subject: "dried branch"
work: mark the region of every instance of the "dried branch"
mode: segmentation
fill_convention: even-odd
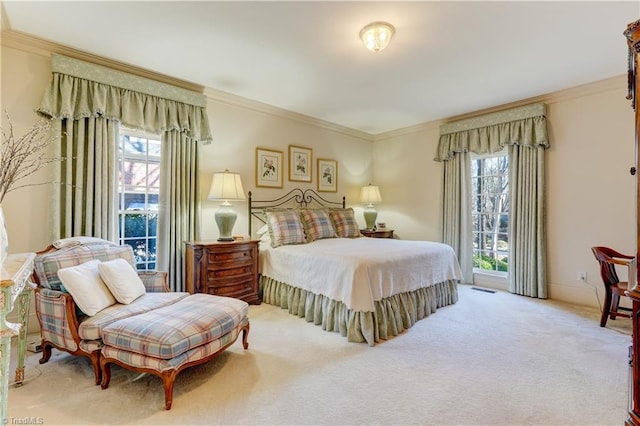
[[[21,137],[16,138],[11,120],[7,112],[5,111],[8,124],[8,131],[2,128],[2,142],[0,146],[0,202],[1,204],[6,194],[16,189],[28,186],[41,185],[30,183],[21,183],[21,181],[37,172],[48,164],[60,160],[57,158],[45,156],[49,145],[55,141],[55,137],[51,133],[53,124],[52,120],[42,118],[36,123]]]

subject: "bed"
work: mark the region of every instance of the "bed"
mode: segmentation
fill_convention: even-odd
[[[345,207],[345,197],[339,202],[327,200],[311,189],[295,189],[274,200],[255,200],[249,192],[249,233],[260,239],[259,262],[261,295],[263,302],[287,309],[290,314],[302,317],[327,331],[338,332],[352,342],[365,342],[371,346],[400,334],[441,307],[454,304],[457,300],[457,282],[463,278],[454,252],[450,246],[435,242],[361,237],[353,209]],[[254,220],[259,227],[253,234]]]

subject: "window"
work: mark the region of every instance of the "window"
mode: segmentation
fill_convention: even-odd
[[[496,273],[505,275],[508,270],[509,250],[508,228],[509,218],[509,186],[508,177],[509,167],[506,152],[488,155],[471,157],[472,201],[473,247],[473,253],[474,271],[492,271]]]
[[[118,159],[119,183],[118,189],[119,205],[119,243],[130,245],[133,249],[138,270],[154,270],[156,266],[156,249],[158,214],[158,203],[160,179],[160,141],[158,135],[148,135],[122,128],[120,130]]]

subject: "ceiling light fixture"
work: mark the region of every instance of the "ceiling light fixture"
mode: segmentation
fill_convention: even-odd
[[[394,27],[390,24],[385,22],[374,22],[365,26],[360,32],[360,36],[366,48],[376,53],[382,50],[388,46],[395,31]]]

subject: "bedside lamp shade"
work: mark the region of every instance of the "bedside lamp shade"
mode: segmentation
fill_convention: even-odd
[[[382,201],[382,200],[378,186],[374,186],[370,184],[361,188],[360,198],[360,202],[367,205],[364,211],[364,217],[367,229],[374,229],[377,216],[377,212],[373,206],[373,204],[376,204]]]
[[[218,241],[233,241],[232,230],[237,218],[237,215],[228,201],[240,200],[244,200],[245,196],[240,174],[230,172],[226,170],[223,172],[214,172],[211,186],[208,197],[209,200],[224,200],[215,214],[215,218],[219,233]]]

